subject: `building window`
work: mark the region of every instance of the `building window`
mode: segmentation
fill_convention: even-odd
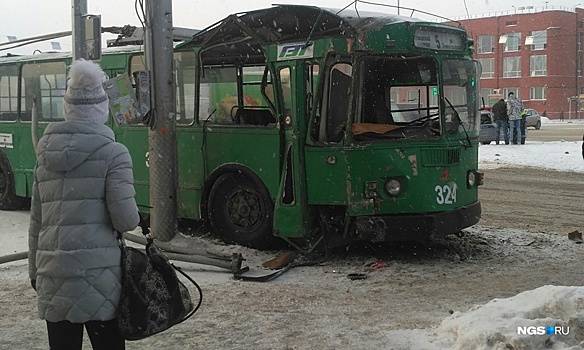
[[[531,87],[530,90],[530,100],[546,100],[546,92],[547,88],[545,87]]]
[[[579,55],[577,55],[576,69],[577,69],[577,76],[580,77],[582,76],[582,57],[579,53]]]
[[[519,51],[521,47],[521,33],[510,33],[505,35],[506,38],[504,42],[505,45],[504,50],[506,52],[512,52]]]
[[[519,56],[513,56],[509,57],[504,57],[503,66],[503,77],[520,77],[521,75],[521,57]]]
[[[547,48],[547,30],[543,30],[541,31],[533,31],[531,36],[527,36],[526,39],[525,43],[526,45],[530,45],[532,51],[539,50],[543,50]]]
[[[577,35],[577,43],[578,51],[581,51],[582,49],[582,34],[583,34],[582,32],[578,32]]]
[[[489,100],[489,97],[491,94],[493,90],[494,89],[486,88],[482,88],[481,87],[480,92],[481,101],[486,102],[490,101]]]
[[[477,52],[478,54],[487,53],[492,53],[494,48],[493,41],[493,36],[489,35],[479,35],[477,39]]]
[[[510,92],[513,92],[518,99],[521,100],[519,92],[519,88],[514,87],[512,88],[505,88],[504,91],[504,98],[507,99]]]
[[[487,58],[485,59],[478,59],[482,67],[482,73],[480,77],[481,78],[493,78],[494,76],[494,58]]]
[[[547,56],[545,55],[534,55],[530,57],[530,76],[546,76],[547,74]]]

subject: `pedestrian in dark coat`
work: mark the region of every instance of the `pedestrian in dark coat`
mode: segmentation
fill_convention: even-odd
[[[108,115],[108,98],[102,86],[106,76],[98,65],[90,61],[78,60],[71,66],[68,87],[64,99],[64,121],[49,124],[37,147],[37,163],[35,167],[29,233],[29,273],[32,284],[38,295],[38,313],[40,318],[46,320],[50,349],[82,349],[83,327],[87,330],[93,349],[125,349],[125,342],[117,326],[117,309],[121,291],[121,252],[115,231],[132,231],[140,221],[134,195],[132,163],[127,147],[114,141],[114,132],[105,125]]]
[[[493,107],[492,109],[497,126],[496,144],[499,144],[500,138],[501,130],[503,130],[505,144],[509,144],[508,126],[508,122],[507,105],[504,99],[500,99]]]

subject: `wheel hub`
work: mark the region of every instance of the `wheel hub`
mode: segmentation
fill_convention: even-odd
[[[228,215],[231,223],[236,226],[244,230],[252,230],[255,226],[261,222],[261,212],[260,199],[256,193],[247,189],[239,189],[234,191],[227,202]]]

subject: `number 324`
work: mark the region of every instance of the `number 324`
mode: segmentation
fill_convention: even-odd
[[[438,204],[452,204],[456,202],[456,195],[457,187],[456,183],[452,183],[454,184],[436,185],[434,189],[437,195],[436,200]]]

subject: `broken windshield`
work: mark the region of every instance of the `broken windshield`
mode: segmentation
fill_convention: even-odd
[[[432,58],[424,57],[407,58],[367,57],[362,59],[359,66],[361,75],[360,90],[353,128],[354,136],[380,137],[392,139],[399,138],[434,138],[441,134],[441,123],[439,109],[437,68],[436,63]]]

